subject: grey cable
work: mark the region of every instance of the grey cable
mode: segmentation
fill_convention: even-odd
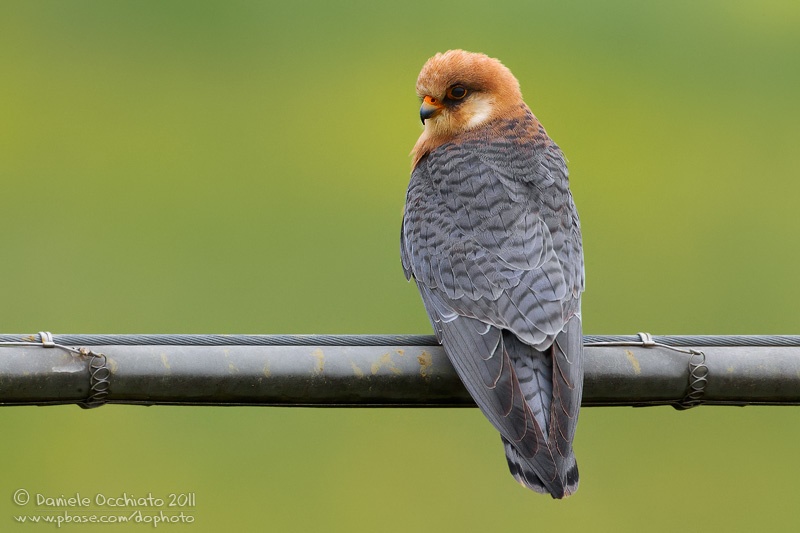
[[[235,346],[392,346],[396,345],[415,346],[435,346],[439,344],[434,335],[238,335],[176,334],[54,334],[51,339],[58,344],[88,346],[111,345],[136,345]],[[655,342],[671,346],[800,346],[800,335],[667,335],[663,336],[653,335],[652,338]],[[599,345],[607,343],[630,343],[641,344],[642,340],[639,335],[585,335],[584,345]],[[43,338],[38,334],[28,335],[20,334],[0,334],[0,343],[41,343]]]
[[[54,335],[44,332],[33,335],[0,335],[0,405],[51,405],[73,403],[92,408],[107,403],[188,405],[390,406],[403,407],[474,405],[442,350],[431,336],[241,335]],[[702,404],[723,405],[800,405],[797,377],[800,373],[800,336],[655,336],[641,333],[628,336],[586,336],[584,406],[671,405],[684,409]]]

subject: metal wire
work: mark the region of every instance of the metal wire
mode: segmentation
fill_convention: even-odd
[[[252,346],[392,346],[396,345],[417,346],[435,346],[439,344],[434,335],[219,335],[197,334],[60,334],[51,336],[54,342],[63,345],[93,346],[106,345],[160,345],[215,346],[235,345]],[[667,335],[661,336],[655,335],[651,337],[655,343],[670,346],[800,346],[800,335]],[[608,343],[633,343],[641,346],[642,338],[638,335],[585,335],[583,344],[598,346]],[[30,343],[43,343],[40,334],[0,334],[0,345],[24,345]]]
[[[177,334],[61,334],[52,336],[60,344],[93,346],[104,345],[170,345],[193,346],[222,346],[229,345],[252,346],[304,346],[308,345],[325,346],[392,346],[396,345],[419,346],[432,346],[439,345],[434,335],[252,335]],[[41,343],[40,335],[0,334],[0,345],[10,342],[21,343]]]
[[[800,335],[653,335],[652,339],[657,343],[670,346],[800,346]],[[639,335],[585,335],[584,340],[585,345],[609,342],[617,343],[626,342],[641,343],[642,339]]]

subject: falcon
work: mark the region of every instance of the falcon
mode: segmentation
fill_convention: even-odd
[[[407,194],[401,234],[401,257],[406,279],[414,278],[437,337],[470,394],[491,424],[500,432],[511,474],[525,487],[560,499],[576,492],[579,479],[573,444],[581,399],[583,372],[580,300],[585,282],[580,222],[569,187],[565,157],[524,102],[517,79],[499,60],[480,54],[452,50],[428,59],[415,83],[424,130],[413,149],[413,168]]]

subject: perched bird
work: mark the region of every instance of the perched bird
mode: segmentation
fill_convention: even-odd
[[[437,337],[471,396],[501,435],[511,473],[525,487],[563,499],[578,488],[578,471],[572,445],[581,399],[583,373],[580,299],[585,283],[580,223],[568,184],[568,174],[564,156],[522,99],[518,81],[501,62],[482,54],[453,50],[431,57],[423,67],[416,84],[424,130],[413,149],[413,168],[406,200],[401,237],[402,263],[407,279],[414,277]]]

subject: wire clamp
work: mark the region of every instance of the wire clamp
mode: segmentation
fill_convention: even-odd
[[[52,333],[45,331],[39,332],[39,334],[41,341],[42,346],[46,348],[54,348],[56,345],[53,339]]]
[[[639,332],[638,335],[640,337],[642,346],[647,347],[652,347],[657,345],[651,334],[644,332]]]

